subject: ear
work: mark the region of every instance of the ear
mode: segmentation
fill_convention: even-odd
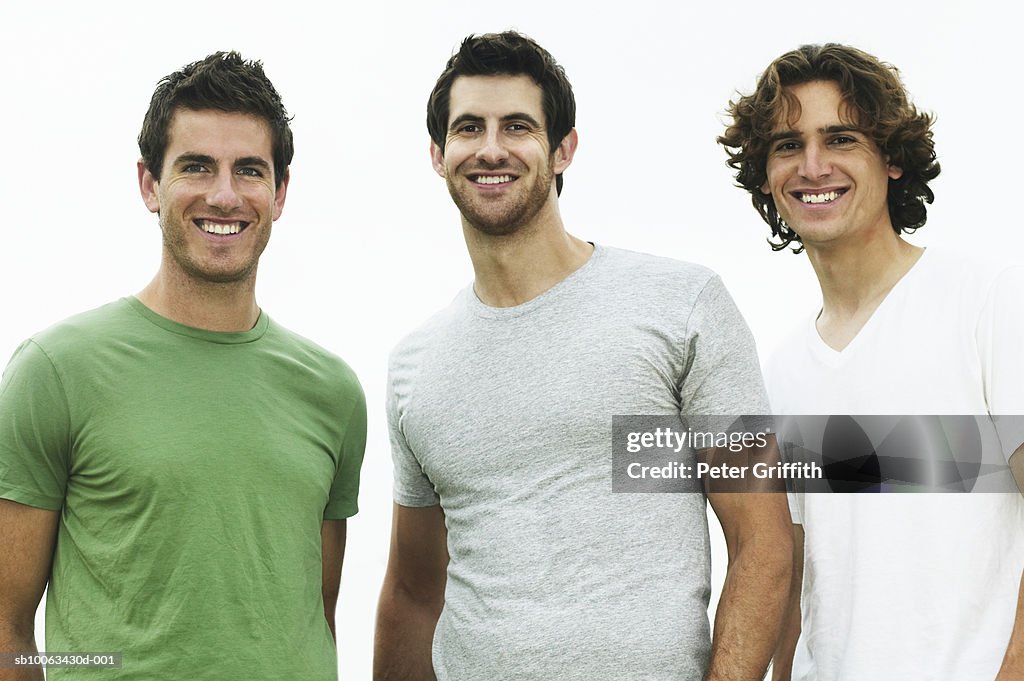
[[[159,202],[157,181],[146,167],[142,159],[137,161],[137,168],[140,192],[143,200],[148,210],[153,213],[158,213],[160,208]]]
[[[433,167],[436,173],[443,178],[446,177],[443,152],[437,144],[431,139],[430,146],[430,154]]]
[[[760,192],[766,195],[771,195],[771,189],[767,180],[767,178],[760,188]]]
[[[553,172],[557,175],[561,174],[571,165],[578,143],[578,135],[576,129],[572,128],[565,136],[553,152],[554,163],[553,164]]]
[[[273,219],[275,220],[281,217],[281,213],[285,208],[285,197],[288,196],[288,182],[292,177],[292,168],[285,168],[285,175],[281,181],[281,186],[275,189],[273,195]]]
[[[903,171],[900,167],[890,164],[887,168],[887,172],[890,179],[895,180],[899,179],[903,175]]]

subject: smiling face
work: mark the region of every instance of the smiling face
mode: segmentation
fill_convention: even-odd
[[[163,237],[163,268],[172,270],[171,274],[199,282],[222,283],[249,281],[255,277],[258,260],[269,239],[272,222],[281,215],[287,188],[287,175],[275,190],[270,128],[264,120],[254,115],[210,110],[199,111],[181,108],[175,112],[168,130],[168,143],[159,181],[139,162],[140,189],[148,210],[158,213]]]
[[[534,220],[550,202],[556,201],[554,177],[569,166],[574,146],[573,141],[564,141],[552,153],[547,140],[540,87],[526,75],[499,75],[495,76],[459,76],[452,85],[449,102],[449,118],[444,151],[432,142],[431,152],[434,168],[446,181],[451,195],[467,224],[487,235],[504,235],[513,233]],[[575,139],[571,133],[565,140]]]
[[[799,116],[795,117],[784,111],[773,134],[767,161],[767,180],[761,191],[771,194],[781,217],[797,233],[808,250],[881,237],[895,236],[889,216],[887,201],[888,181],[902,176],[902,169],[890,165],[870,136],[858,127],[841,96],[838,85],[831,81],[814,81],[785,88],[800,103]]]

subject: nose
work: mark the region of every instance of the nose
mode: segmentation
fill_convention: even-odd
[[[832,171],[831,160],[828,150],[822,145],[815,142],[806,144],[801,160],[800,174],[804,177],[810,179],[818,179],[830,175]]]
[[[481,140],[480,146],[475,154],[477,159],[491,165],[497,165],[503,163],[508,157],[508,152],[504,145],[500,134],[500,130],[493,126],[486,131]]]
[[[206,199],[208,206],[227,212],[237,209],[243,204],[239,191],[235,185],[236,177],[231,169],[216,173]]]

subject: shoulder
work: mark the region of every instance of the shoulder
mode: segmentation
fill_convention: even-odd
[[[80,313],[60,321],[43,330],[32,335],[28,341],[37,346],[45,353],[52,356],[60,355],[68,351],[76,351],[84,346],[90,346],[105,339],[115,337],[128,325],[139,321],[138,315],[132,310],[129,299],[123,298],[85,312]]]
[[[602,257],[594,284],[604,298],[610,301],[624,298],[629,308],[634,306],[645,314],[657,314],[659,310],[669,313],[675,318],[686,318],[686,311],[694,309],[701,300],[715,308],[729,296],[720,278],[713,270],[702,265],[661,256],[615,248],[601,247]]]
[[[124,342],[125,337],[131,337],[131,332],[126,330],[138,319],[125,298],[62,320],[28,337],[15,350],[3,371],[5,380],[10,381],[18,374],[20,381],[27,381],[26,385],[52,379],[63,381],[69,376],[88,369],[98,357],[110,354],[110,348]]]
[[[343,391],[363,395],[362,387],[355,372],[342,358],[313,341],[278,324],[271,317],[268,324],[267,334],[272,342],[273,347],[283,349],[289,361],[316,376],[317,380],[323,381]]]
[[[931,289],[939,289],[975,296],[989,292],[1000,281],[1019,282],[1024,274],[1024,267],[998,256],[969,256],[941,248],[929,247],[921,259],[921,283]]]
[[[459,334],[472,316],[468,313],[467,297],[473,295],[471,284],[459,292],[449,304],[435,313],[413,330],[400,339],[390,353],[389,364],[392,368],[407,361],[413,361],[424,352],[437,348],[447,347],[451,338]]]
[[[920,271],[914,273],[910,294],[904,299],[906,304],[912,306],[919,316],[931,316],[933,321],[944,323],[947,329],[952,325],[962,325],[966,329],[973,329],[982,317],[995,308],[1017,309],[1024,298],[1024,267],[997,256],[967,256],[947,250],[929,247],[919,262]]]
[[[637,283],[654,285],[666,283],[701,288],[711,280],[717,278],[716,272],[702,265],[662,256],[611,247],[598,246],[599,251],[602,255],[605,272],[632,277]]]

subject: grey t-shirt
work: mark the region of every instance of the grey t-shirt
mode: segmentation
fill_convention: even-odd
[[[752,336],[718,277],[704,267],[597,245],[586,265],[537,298],[513,308],[491,308],[478,301],[471,287],[396,347],[389,372],[388,411],[395,468],[396,503],[416,508],[440,503],[445,513],[450,558],[444,608],[434,636],[433,661],[438,680],[552,679],[571,680],[671,679],[701,681],[711,648],[707,609],[710,587],[709,543],[704,494],[612,494],[612,415],[764,414],[768,409]]]

